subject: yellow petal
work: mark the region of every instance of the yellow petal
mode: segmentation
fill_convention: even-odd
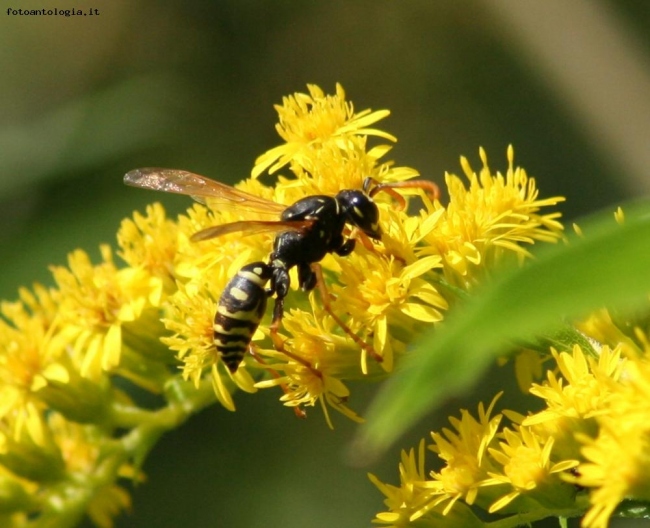
[[[431,323],[439,321],[443,318],[441,312],[430,306],[416,303],[404,303],[401,308],[401,311],[405,314],[417,320]]]

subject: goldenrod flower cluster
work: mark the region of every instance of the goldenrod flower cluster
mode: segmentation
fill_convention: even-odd
[[[265,211],[251,210],[243,203],[228,207],[207,199],[173,220],[158,203],[124,221],[117,234],[117,251],[102,245],[98,264],[80,249],[70,253],[67,266],[52,267],[53,286],[19,290],[19,300],[0,305],[0,452],[1,526],[16,527],[54,519],[71,526],[86,514],[100,527],[110,527],[114,516],[131,505],[124,481],[142,479],[140,467],[157,438],[202,408],[216,402],[235,411],[232,395],[237,389],[250,393],[273,390],[281,402],[301,414],[318,405],[331,427],[330,409],[359,422],[349,382],[385,378],[420,334],[443,320],[449,307],[498,270],[499,264],[527,260],[531,244],[560,240],[563,228],[554,207],[562,198],[539,198],[535,181],[514,164],[514,151],[509,147],[505,173],[491,171],[483,149],[478,172],[462,157],[463,177],[447,173],[442,198],[409,185],[374,196],[380,213],[381,242],[373,242],[352,227],[343,234],[357,241],[352,255],[328,255],[321,262],[326,289],[300,293],[294,275],[277,338],[272,340],[268,313],[253,336],[250,352],[234,374],[223,364],[214,344],[214,319],[218,301],[228,281],[247,263],[268,260],[275,234],[264,232],[230,234],[200,242],[191,241],[192,234],[215,225],[261,218]],[[388,511],[377,515],[376,523],[393,526],[482,526],[472,508],[478,507],[507,521],[527,522],[551,515],[577,515],[588,510],[584,526],[602,527],[623,498],[647,500],[648,450],[647,396],[650,392],[650,369],[644,359],[649,346],[641,329],[630,336],[602,312],[579,328],[595,343],[590,349],[554,350],[519,362],[520,367],[554,361],[545,382],[530,385],[531,369],[519,368],[521,382],[546,405],[544,410],[527,416],[507,411],[495,413],[496,399],[486,409],[480,404],[477,420],[466,410],[441,433],[434,433],[429,447],[442,461],[440,470],[425,470],[425,444],[403,454],[398,488],[372,479],[386,495]],[[307,92],[288,96],[278,106],[278,132],[283,142],[257,159],[250,178],[235,186],[246,193],[287,206],[308,195],[335,195],[342,189],[361,189],[368,176],[381,184],[399,184],[419,176],[415,170],[385,160],[395,137],[374,127],[389,111],[356,111],[339,84],[333,96],[310,84]],[[144,410],[128,391],[131,385],[161,396],[160,409]]]
[[[511,527],[524,525],[548,517],[583,517],[581,525],[587,528],[606,528],[614,512],[632,516],[646,515],[644,504],[649,500],[648,429],[650,382],[650,343],[647,337],[650,321],[646,313],[640,318],[613,318],[605,309],[576,325],[586,339],[583,345],[575,344],[563,352],[550,347],[550,357],[528,350],[521,352],[525,356],[536,355],[539,361],[547,362],[545,380],[540,383],[532,383],[529,371],[519,380],[528,392],[541,400],[542,410],[525,415],[509,410],[493,413],[500,393],[494,399],[487,410],[480,403],[477,418],[464,409],[460,418],[450,417],[452,428],[432,433],[428,448],[440,458],[439,470],[425,471],[425,440],[420,443],[418,451],[403,452],[400,467],[401,486],[390,486],[371,474],[371,479],[385,495],[388,510],[377,515],[375,523],[387,526],[486,526]],[[477,509],[485,510],[481,516],[476,515]]]
[[[561,353],[551,348],[552,361],[544,381],[530,385],[530,393],[542,400],[543,409],[525,416],[512,411],[494,412],[497,396],[486,410],[479,404],[478,418],[463,410],[460,419],[451,418],[452,429],[432,433],[429,447],[443,462],[439,471],[425,471],[425,441],[421,443],[418,452],[404,452],[400,467],[401,487],[389,486],[370,476],[385,495],[389,511],[378,514],[374,522],[389,526],[484,526],[469,505],[499,516],[490,525],[502,527],[518,526],[548,517],[583,517],[582,527],[605,528],[612,514],[629,500],[636,507],[650,498],[648,463],[650,369],[647,358],[650,351],[645,329],[637,328],[626,335],[618,324],[604,310],[579,326],[594,340],[592,347],[575,346]],[[605,342],[595,342],[596,335]],[[511,425],[503,426],[507,418]]]

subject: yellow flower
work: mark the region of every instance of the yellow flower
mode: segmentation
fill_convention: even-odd
[[[117,234],[117,240],[121,250],[118,254],[131,268],[144,268],[149,274],[162,280],[166,291],[173,291],[174,265],[178,242],[178,224],[166,218],[165,211],[161,204],[155,203],[146,207],[146,215],[135,212],[132,219],[124,219]]]
[[[86,252],[78,250],[69,255],[69,269],[53,266],[52,271],[59,290],[61,300],[56,323],[58,333],[73,345],[74,353],[80,365],[80,371],[83,376],[95,379],[103,372],[119,366],[122,344],[122,324],[137,320],[147,306],[159,306],[162,293],[162,280],[150,275],[143,269],[130,268],[118,269],[113,262],[110,248],[102,245],[101,250],[103,263],[93,267]]]
[[[593,359],[586,357],[579,345],[575,345],[571,354],[564,352],[558,353],[555,349],[551,349],[552,354],[556,361],[562,377],[558,378],[552,370],[547,372],[548,381],[543,385],[534,384],[529,393],[546,400],[547,409],[526,419],[523,425],[533,425],[551,419],[563,416],[589,418],[600,412],[607,407],[612,395],[611,388],[599,381],[604,377],[615,381],[619,379],[624,366],[619,349],[611,350],[606,346],[601,349],[597,362]]]
[[[389,528],[402,528],[410,525],[414,510],[414,506],[422,502],[423,497],[428,497],[429,493],[422,485],[426,479],[425,462],[425,443],[423,439],[419,444],[417,454],[414,449],[408,451],[402,450],[401,455],[401,461],[399,465],[400,487],[382,483],[375,475],[369,474],[370,479],[386,497],[384,503],[389,511],[378,513],[374,521],[375,523],[389,526]]]
[[[482,148],[479,152],[483,166],[478,174],[474,172],[466,158],[461,158],[461,164],[469,183],[469,189],[465,188],[459,177],[448,173],[446,179],[450,201],[436,227],[424,238],[429,247],[423,250],[441,255],[444,261],[445,276],[450,283],[465,288],[471,286],[508,255],[515,256],[519,261],[531,255],[523,246],[537,241],[554,242],[560,238],[563,227],[557,220],[561,214],[557,212],[539,214],[540,209],[564,201],[561,197],[539,199],[534,179],[528,177],[524,169],[514,166],[514,150],[510,146],[507,153],[509,166],[505,176],[500,173],[492,174],[487,163],[487,156]],[[440,205],[434,204],[433,210],[422,214],[436,214]]]
[[[341,85],[336,84],[336,95],[326,95],[317,85],[307,85],[310,94],[299,93],[283,98],[283,104],[275,106],[280,120],[275,128],[285,143],[270,150],[257,158],[251,175],[255,178],[268,168],[272,174],[291,161],[301,165],[309,162],[311,151],[318,148],[322,144],[332,140],[345,147],[346,139],[356,136],[366,136],[373,135],[395,142],[395,137],[382,131],[367,127],[390,114],[387,110],[374,111],[366,110],[355,114],[352,103],[345,101],[345,93]]]
[[[467,411],[462,411],[461,419],[449,418],[456,432],[444,428],[443,434],[432,433],[434,444],[429,447],[447,463],[440,472],[431,471],[428,475],[425,469],[425,442],[421,440],[417,453],[413,450],[402,452],[399,470],[401,483],[399,487],[382,483],[376,476],[370,474],[369,478],[387,498],[384,502],[389,511],[378,513],[374,522],[397,528],[412,526],[434,527],[475,526],[482,525],[466,505],[472,505],[476,501],[479,490],[488,479],[488,470],[492,467],[486,451],[492,445],[502,415],[490,417],[494,405],[500,395],[496,395],[487,411],[479,404],[479,420],[474,419]]]
[[[489,509],[490,513],[502,510],[515,499],[523,495],[534,499],[547,507],[569,507],[573,502],[574,490],[568,486],[563,486],[559,474],[579,465],[577,460],[566,460],[555,463],[551,461],[554,440],[551,436],[545,442],[530,429],[516,426],[515,430],[505,429],[502,434],[505,441],[499,443],[499,449],[493,448],[488,449],[491,457],[504,467],[500,472],[490,472],[491,479],[485,482],[485,485],[505,484],[513,487],[511,491],[494,502]]]
[[[2,303],[0,310],[5,319],[0,319],[0,418],[5,419],[5,427],[12,431],[13,438],[20,442],[24,433],[36,444],[44,445],[45,440],[43,420],[47,411],[54,409],[83,421],[101,419],[105,388],[79,377],[79,365],[74,363],[59,335],[52,332],[54,316],[51,310],[57,292],[50,292],[37,285],[35,289],[36,295],[25,289],[20,290],[21,301],[13,303]]]
[[[350,316],[350,324],[353,329],[363,329],[365,335],[373,336],[373,348],[383,358],[382,367],[387,371],[391,371],[393,364],[393,351],[403,349],[405,343],[412,341],[414,335],[423,332],[424,326],[442,320],[442,311],[447,309],[447,302],[434,286],[421,277],[441,264],[438,256],[425,257],[407,265],[392,257],[384,257],[376,253],[359,248],[353,255],[339,260],[340,272],[338,279],[341,283],[332,287],[337,299],[332,305],[341,312],[346,311]],[[362,372],[368,372],[365,354],[362,358]]]
[[[46,377],[48,369],[56,360],[47,348],[47,336],[49,328],[49,322],[40,317],[38,313],[29,312],[21,301],[15,303],[2,303],[1,312],[4,319],[0,319],[0,418],[5,421],[4,426],[10,428],[12,437],[20,442],[25,433],[37,444],[44,444],[43,422],[43,404],[35,393],[47,383]]]
[[[584,518],[583,525],[587,528],[605,528],[608,524],[609,518],[622,500],[627,498],[647,502],[650,498],[650,456],[650,426],[647,419],[650,414],[650,365],[648,361],[647,356],[635,358],[625,363],[625,373],[617,384],[610,383],[610,389],[615,391],[607,413],[596,415],[600,428],[597,436],[579,435],[579,439],[585,444],[581,453],[587,461],[579,466],[575,478],[567,479],[589,490],[589,499],[592,506]]]
[[[379,267],[387,271],[374,282],[382,289],[373,302],[383,305],[368,322],[364,305],[355,314],[343,307],[344,300],[332,308],[358,338],[356,344],[337,324],[325,331],[305,318],[302,327],[294,331],[290,317],[285,317],[281,330],[293,335],[286,350],[300,349],[292,359],[266,350],[263,343],[254,347],[273,362],[264,368],[276,369],[276,376],[259,386],[280,385],[285,391],[284,400],[287,405],[296,406],[313,405],[320,400],[327,416],[328,405],[355,419],[359,418],[344,405],[349,392],[340,380],[359,376],[357,368],[342,368],[354,355],[346,354],[371,336],[375,349],[384,355],[383,367],[388,370],[392,369],[393,349],[404,351],[403,342],[390,343],[387,322],[393,310],[401,315],[402,332],[406,334],[415,326],[441,319],[440,309],[446,308],[446,300],[421,277],[440,262],[437,256],[416,257],[411,249],[409,266],[391,264],[392,257],[384,257]],[[417,176],[417,171],[379,161],[390,149],[384,144],[367,149],[367,135],[373,135],[394,140],[389,134],[367,127],[387,114],[367,111],[355,114],[339,85],[335,96],[325,96],[319,88],[310,85],[310,95],[299,94],[284,100],[284,107],[279,107],[281,135],[288,143],[270,151],[259,159],[253,175],[269,168],[272,173],[288,162],[294,178],[280,177],[274,188],[268,187],[253,178],[238,184],[237,188],[287,206],[304,197],[316,194],[334,195],[344,188],[361,189],[366,177],[371,176],[380,182],[398,182]],[[165,324],[175,335],[163,341],[177,351],[184,364],[184,376],[196,383],[212,367],[214,385],[223,404],[232,409],[231,399],[222,378],[213,344],[211,322],[216,304],[227,281],[246,262],[268,259],[273,243],[273,235],[221,237],[198,244],[188,243],[192,234],[212,225],[250,219],[245,206],[234,208],[210,201],[206,200],[209,209],[196,205],[179,219],[179,241],[175,275],[180,282],[178,292],[171,296]],[[404,249],[409,245],[400,236],[422,236],[412,221],[408,228],[393,228],[391,219],[386,225],[394,246],[399,243]],[[328,279],[344,272],[337,262],[351,259],[328,256],[322,262],[323,267],[334,272]],[[286,300],[286,312],[295,306],[306,307],[307,296],[291,293]],[[315,354],[323,357],[296,362],[292,360],[309,348],[326,350]],[[370,372],[366,357],[371,349],[362,345],[361,363],[364,374]],[[321,312],[322,299],[312,295],[312,313]],[[390,197],[382,197],[384,210],[394,206]],[[354,264],[373,268],[378,264],[371,260]],[[391,274],[389,292],[382,282],[386,274]],[[292,286],[296,289],[298,281],[292,270]],[[399,220],[408,221],[408,216],[403,212]],[[309,369],[312,360],[320,366]],[[267,331],[263,322],[260,329]],[[301,334],[310,336],[303,340]]]
[[[346,405],[351,393],[342,381],[346,378],[354,377],[355,367],[358,363],[358,348],[349,336],[336,335],[333,328],[335,324],[330,317],[307,313],[301,310],[292,310],[283,318],[283,330],[291,336],[283,342],[284,351],[262,349],[258,351],[263,357],[271,359],[272,363],[262,363],[261,367],[267,366],[276,375],[268,380],[258,381],[257,388],[281,387],[285,393],[280,399],[288,406],[298,409],[320,404],[329,427],[333,428],[328,409],[328,405],[358,423],[363,420]]]
[[[529,392],[545,401],[546,409],[525,418],[521,424],[526,427],[533,427],[537,434],[547,437],[554,437],[556,443],[555,452],[565,459],[578,458],[579,445],[575,439],[575,434],[581,432],[592,436],[596,429],[595,417],[604,412],[610,406],[614,393],[610,381],[616,381],[620,378],[625,363],[620,356],[620,349],[611,350],[608,346],[603,347],[597,360],[585,356],[580,346],[575,345],[571,354],[565,352],[559,353],[553,349],[551,351],[557,363],[562,377],[558,377],[553,371],[549,370],[547,374],[547,380],[543,385],[533,384]]]
[[[343,146],[337,142],[326,143],[309,152],[301,164],[294,163],[290,166],[295,178],[279,177],[275,190],[274,201],[285,204],[290,204],[305,196],[323,194],[333,196],[343,189],[362,189],[365,179],[370,177],[382,183],[389,183],[407,180],[419,176],[416,170],[405,167],[393,167],[391,162],[379,163],[380,158],[388,152],[388,148],[376,147],[368,150],[366,136],[351,136]]]
[[[88,515],[95,525],[101,528],[111,528],[114,526],[113,519],[124,512],[130,512],[131,508],[131,498],[127,490],[120,486],[116,485],[109,485],[98,489],[89,504],[87,509]]]
[[[439,472],[431,472],[432,481],[428,485],[435,492],[428,502],[420,505],[414,519],[432,507],[444,504],[443,514],[449,513],[460,498],[471,506],[476,500],[480,489],[488,479],[488,473],[492,465],[486,454],[489,447],[493,442],[502,416],[499,414],[493,417],[490,416],[497,401],[501,394],[497,394],[486,411],[482,403],[479,404],[479,419],[477,420],[466,410],[461,411],[461,420],[451,416],[450,421],[455,430],[443,429],[443,434],[432,433],[433,443],[430,447],[447,464]]]
[[[650,431],[645,423],[636,422],[634,430],[620,422],[603,429],[596,439],[582,437],[587,445],[581,450],[587,461],[579,466],[576,478],[571,480],[579,485],[591,489],[589,497],[592,506],[585,516],[583,522],[584,528],[606,528],[609,524],[609,518],[624,498],[631,497],[646,501],[650,499],[648,492],[648,475],[650,471],[650,461],[647,456],[650,451]]]

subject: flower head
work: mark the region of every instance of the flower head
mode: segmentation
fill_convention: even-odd
[[[158,306],[162,292],[162,282],[141,269],[130,268],[118,269],[113,261],[109,246],[102,246],[102,263],[96,266],[92,265],[87,254],[79,249],[69,255],[69,269],[62,267],[53,267],[52,271],[61,296],[61,302],[57,319],[58,332],[74,346],[74,354],[80,359],[81,373],[84,377],[95,378],[103,371],[112,369],[119,365],[122,346],[122,324],[134,321],[141,315],[147,306]]]
[[[173,290],[174,264],[178,247],[178,227],[177,223],[167,218],[164,209],[160,203],[154,203],[146,208],[146,215],[135,212],[132,219],[124,219],[117,234],[117,240],[121,250],[118,254],[131,267],[145,269],[151,276],[160,278],[165,286],[165,291]]]
[[[481,403],[479,407],[479,420],[475,419],[469,412],[463,410],[461,420],[450,418],[455,431],[444,429],[443,434],[432,433],[433,443],[430,447],[447,465],[439,472],[425,470],[425,443],[421,442],[417,453],[413,450],[402,452],[402,460],[399,467],[401,483],[399,487],[382,483],[376,476],[370,474],[370,479],[387,497],[385,503],[389,511],[378,514],[375,522],[397,527],[410,526],[472,526],[477,520],[471,512],[461,501],[468,505],[474,504],[480,491],[488,480],[488,471],[492,466],[486,455],[489,446],[493,444],[501,416],[490,416],[498,395],[486,411]]]
[[[559,368],[561,377],[556,375],[551,369],[547,373],[547,381],[543,384],[533,384],[530,393],[544,400],[546,408],[525,418],[521,425],[533,428],[544,437],[554,437],[556,442],[555,452],[562,452],[565,458],[578,458],[579,445],[574,434],[581,432],[592,435],[597,425],[595,418],[609,407],[614,396],[611,384],[606,380],[615,381],[620,378],[624,363],[621,359],[619,350],[610,350],[608,346],[603,347],[597,360],[586,356],[579,345],[575,345],[571,353],[551,350]]]
[[[435,228],[431,230],[425,238],[424,251],[441,255],[445,263],[445,276],[451,283],[466,288],[478,280],[498,262],[509,255],[521,260],[531,255],[524,247],[537,241],[554,242],[560,238],[563,227],[558,221],[560,213],[556,212],[540,214],[540,209],[564,201],[561,197],[539,199],[535,179],[529,177],[524,169],[514,166],[514,148],[508,147],[508,168],[504,176],[500,173],[492,174],[488,166],[486,152],[481,148],[479,152],[483,165],[478,174],[474,172],[466,158],[461,158],[461,163],[470,188],[465,187],[460,178],[452,174],[447,174],[446,179],[450,200]],[[435,206],[430,212],[421,214],[437,215],[440,206]]]
[[[346,405],[351,393],[342,380],[349,377],[361,377],[353,374],[358,363],[356,346],[349,336],[337,335],[334,329],[335,322],[329,317],[321,316],[300,310],[293,310],[285,315],[283,326],[289,337],[283,341],[282,350],[262,349],[258,351],[261,356],[270,360],[270,364],[265,362],[259,365],[275,374],[271,379],[261,381],[256,384],[257,388],[281,387],[284,393],[280,400],[286,405],[297,409],[320,404],[330,429],[332,424],[327,407],[333,408],[354,421],[362,421],[360,417]]]
[[[493,443],[502,415],[491,417],[492,411],[500,394],[493,399],[487,410],[479,403],[479,419],[477,420],[466,410],[462,411],[460,420],[453,417],[449,419],[455,430],[443,429],[443,434],[437,433],[432,433],[434,444],[429,448],[438,453],[440,458],[446,462],[446,466],[439,472],[432,472],[433,481],[431,485],[436,491],[436,497],[432,505],[446,503],[443,513],[449,512],[457,501],[462,498],[469,506],[475,502],[480,488],[488,481],[488,474],[492,466],[490,461],[485,456],[489,447]]]
[[[283,104],[275,106],[280,120],[276,127],[278,133],[285,143],[268,151],[257,159],[251,176],[256,177],[268,168],[272,174],[291,161],[303,167],[309,165],[312,152],[328,141],[334,141],[345,147],[346,142],[350,137],[375,135],[395,142],[395,137],[382,131],[368,127],[389,114],[387,110],[376,111],[366,110],[355,114],[352,103],[345,100],[345,93],[341,85],[337,83],[335,95],[326,95],[317,85],[308,85],[309,94],[299,93],[283,98]]]
[[[382,366],[384,370],[391,371],[394,362],[393,351],[402,351],[413,333],[422,332],[426,325],[442,320],[444,311],[447,307],[447,301],[430,282],[421,277],[440,266],[439,256],[424,257],[408,264],[391,256],[385,257],[373,252],[361,249],[353,255],[340,261],[340,283],[332,287],[337,299],[332,305],[341,311],[345,308],[350,317],[350,323],[353,328],[362,329],[365,336],[373,336],[372,344],[377,353],[382,357]],[[368,373],[368,366],[363,356],[362,370]]]
[[[574,493],[569,487],[562,487],[559,474],[578,465],[578,460],[566,460],[558,462],[552,462],[551,457],[554,442],[552,437],[548,438],[545,442],[531,430],[523,427],[517,427],[513,429],[505,429],[502,434],[504,441],[499,443],[499,448],[490,448],[490,456],[503,466],[501,471],[490,472],[492,479],[488,481],[486,485],[505,484],[512,490],[501,497],[490,506],[489,512],[496,512],[504,509],[514,500],[522,496],[536,500],[548,507],[565,507],[571,505]]]
[[[374,523],[386,525],[392,528],[402,528],[410,525],[415,505],[422,502],[423,497],[428,497],[429,493],[422,485],[426,481],[425,460],[425,443],[423,439],[419,444],[417,452],[413,449],[407,451],[403,450],[401,454],[401,461],[399,465],[400,486],[395,486],[383,483],[375,475],[369,474],[370,479],[386,497],[383,503],[387,506],[388,511],[377,514]]]
[[[586,514],[583,525],[588,528],[603,528],[607,526],[610,517],[623,499],[628,498],[644,501],[650,500],[650,480],[648,476],[650,472],[650,428],[647,417],[650,412],[650,365],[646,356],[625,363],[625,375],[619,383],[609,383],[610,388],[614,393],[610,399],[608,408],[595,417],[600,427],[597,436],[578,435],[583,444],[582,454],[586,460],[577,469],[576,476],[571,481],[590,490],[589,499],[592,506]]]

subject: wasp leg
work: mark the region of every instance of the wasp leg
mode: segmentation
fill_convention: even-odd
[[[284,297],[276,297],[272,322],[269,328],[270,330],[270,336],[276,350],[282,353],[286,356],[309,369],[313,374],[319,378],[322,378],[322,373],[308,361],[301,357],[287,350],[284,345],[284,341],[278,333],[284,313]]]
[[[270,336],[276,350],[283,352],[285,351],[284,342],[282,338],[278,334],[279,329],[283,316],[284,311],[283,307],[284,303],[284,297],[277,297],[275,301],[273,316],[272,322],[269,328],[270,330]]]
[[[266,361],[262,357],[258,355],[253,346],[251,346],[249,350],[250,355],[254,358],[257,362],[266,367],[270,374],[276,379],[280,379],[281,375],[277,371],[270,367]],[[297,406],[293,407],[295,415],[299,418],[306,418],[307,414],[301,407]],[[286,384],[280,382],[279,386],[285,394],[289,394],[290,391]]]
[[[278,333],[283,316],[284,310],[284,299],[288,293],[290,285],[290,279],[288,271],[284,266],[275,266],[271,278],[271,285],[268,291],[269,296],[275,294],[276,296],[273,313],[272,322],[270,326],[270,336],[277,351],[285,352],[284,342]]]
[[[330,294],[325,283],[322,272],[322,267],[317,263],[312,263],[311,268],[317,279],[317,283],[321,296],[323,307],[345,333],[349,335],[357,345],[365,351],[377,362],[382,362],[383,360],[382,356],[377,353],[373,347],[364,341],[345,324],[334,312],[330,303]]]
[[[314,289],[317,283],[317,278],[311,269],[310,264],[305,262],[302,262],[297,264],[299,284],[303,292],[304,291],[310,291]]]

